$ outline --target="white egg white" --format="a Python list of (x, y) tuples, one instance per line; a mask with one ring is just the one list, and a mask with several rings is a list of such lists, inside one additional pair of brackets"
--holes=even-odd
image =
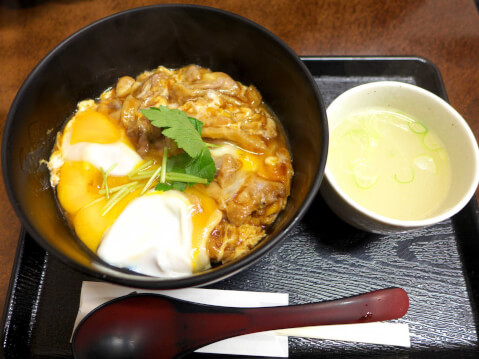
[[(63, 133), (62, 137), (57, 140), (57, 148), (52, 154), (48, 163), (48, 167), (51, 173), (50, 183), (53, 187), (57, 185), (59, 181), (59, 171), (65, 161), (80, 161), (89, 162), (98, 169), (102, 169), (106, 171), (110, 169), (109, 175), (116, 176), (125, 176), (141, 163), (142, 159), (136, 151), (120, 140), (116, 142), (107, 144), (102, 144), (90, 142), (82, 142), (71, 145), (70, 140), (72, 136), (72, 131), (74, 119), (67, 124)], [(88, 103), (82, 107), (89, 110), (90, 104)]]
[(70, 145), (64, 150), (64, 159), (70, 161), (81, 161), (88, 162), (97, 168), (105, 170), (111, 169), (108, 175), (117, 176), (125, 176), (141, 163), (142, 159), (137, 153), (125, 144), (121, 142), (117, 142), (109, 144), (100, 144), (94, 143), (83, 142)]
[[(187, 276), (193, 274), (192, 245), (193, 224), (189, 208), (190, 204), (187, 198), (180, 192), (172, 190), (167, 192), (151, 192), (132, 201), (123, 211), (114, 223), (104, 235), (97, 252), (100, 257), (109, 264), (120, 267), (128, 268), (137, 272), (158, 277), (178, 277)], [(205, 248), (199, 248), (200, 255), (207, 255)], [(210, 263), (202, 259), (202, 263)]]

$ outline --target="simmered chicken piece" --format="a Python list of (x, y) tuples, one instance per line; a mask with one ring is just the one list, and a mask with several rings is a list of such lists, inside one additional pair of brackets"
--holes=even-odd
[(130, 77), (122, 77), (118, 82), (115, 88), (105, 93), (102, 98), (109, 101), (109, 109), (114, 109), (112, 115), (117, 116), (126, 129), (128, 134), (132, 140), (136, 141), (140, 152), (148, 152), (151, 147), (163, 147), (161, 131), (155, 128), (151, 124), (138, 110), (144, 108), (163, 105), (181, 110), (204, 123), (203, 137), (223, 141), (232, 141), (247, 151), (264, 152), (268, 146), (268, 141), (278, 136), (278, 129), (275, 121), (262, 102), (261, 96), (254, 86), (247, 87), (235, 81), (225, 73), (213, 72), (195, 65), (191, 65), (178, 70), (172, 70), (161, 67), (154, 71), (141, 74), (136, 80)]

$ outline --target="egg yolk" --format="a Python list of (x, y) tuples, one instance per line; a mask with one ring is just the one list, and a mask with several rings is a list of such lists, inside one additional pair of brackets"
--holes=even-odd
[(101, 196), (98, 192), (102, 183), (102, 176), (100, 172), (97, 168), (87, 162), (66, 162), (62, 167), (60, 173), (60, 181), (57, 187), (57, 194), (59, 201), (63, 208), (68, 214), (73, 215), (77, 212), (84, 206), (93, 201), (101, 197)]
[(222, 218), (222, 214), (214, 200), (206, 195), (202, 189), (202, 186), (189, 187), (185, 192), (185, 194), (191, 202), (190, 211), (193, 223), (192, 244), (193, 251), (192, 255), (193, 259), (193, 265), (195, 266), (196, 262), (199, 258), (200, 254), (199, 248), (205, 248), (209, 235), (213, 229), (219, 222)]
[(249, 153), (245, 151), (237, 149), (237, 154), (239, 159), (242, 163), (242, 169), (246, 171), (256, 171), (260, 168), (262, 167), (263, 163), (262, 156)]
[[(67, 162), (61, 167), (60, 177), (60, 181), (57, 187), (57, 195), (60, 203), (70, 219), (78, 236), (87, 246), (92, 252), (96, 250), (106, 229), (110, 227), (121, 212), (131, 200), (139, 195), (140, 190), (133, 191), (121, 200), (106, 213), (102, 216), (107, 200), (104, 194), (99, 193), (103, 183), (103, 177), (101, 173), (98, 169), (87, 162)], [(110, 188), (121, 185), (129, 181), (128, 177), (108, 177), (108, 184)]]
[(277, 157), (266, 154), (261, 154), (261, 155), (250, 153), (241, 149), (237, 149), (236, 153), (238, 158), (241, 162), (242, 166), (241, 170), (246, 171), (252, 172), (256, 172), (260, 176), (266, 178), (270, 180), (275, 180), (279, 181), (283, 179), (284, 175), (279, 169), (281, 165)]
[[(186, 194), (190, 195), (190, 202), (193, 202), (190, 211), (193, 221), (193, 247), (197, 247), (202, 244), (201, 242), (202, 238), (208, 235), (206, 228), (209, 222), (210, 218), (216, 209), (218, 209), (216, 202), (211, 198), (207, 196), (200, 190), (192, 187), (187, 189)], [(196, 198), (192, 200), (191, 199), (192, 194)]]
[(111, 122), (107, 116), (99, 112), (92, 110), (86, 110), (76, 114), (73, 122), (72, 123), (72, 134), (70, 140), (71, 145), (82, 142), (86, 142), (104, 144), (114, 143), (122, 138), (122, 132), (115, 124)]
[(91, 250), (95, 252), (99, 245), (105, 232), (114, 222), (125, 208), (132, 200), (140, 195), (140, 189), (137, 189), (123, 198), (105, 214), (102, 214), (108, 199), (103, 198), (103, 199), (90, 205), (86, 205), (75, 214), (73, 218), (73, 225), (78, 236), (87, 246)]

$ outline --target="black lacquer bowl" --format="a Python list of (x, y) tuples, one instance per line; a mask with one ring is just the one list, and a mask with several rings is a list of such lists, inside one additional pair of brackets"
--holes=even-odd
[[(322, 178), (326, 160), (328, 141), (327, 122), (323, 103), (313, 78), (294, 52), (275, 36), (247, 19), (219, 10), (205, 7), (184, 5), (160, 5), (129, 10), (106, 18), (84, 28), (64, 41), (48, 54), (31, 73), (19, 91), (9, 112), (4, 131), (2, 149), (2, 167), (6, 188), (13, 207), (28, 231), (46, 250), (76, 268), (102, 279), (130, 286), (164, 289), (203, 285), (228, 277), (249, 266), (280, 242), (303, 215), (314, 198)], [(292, 185), (291, 196), (285, 209), (271, 228), (267, 237), (245, 257), (186, 278), (164, 280), (117, 270), (107, 265), (82, 247), (57, 207), (54, 192), (50, 186), (48, 169), (40, 160), (49, 158), (56, 134), (76, 107), (77, 102), (86, 98), (94, 98), (124, 75), (133, 76), (161, 65), (172, 68), (178, 68), (192, 63), (227, 73), (242, 83), (255, 85), (284, 126), (291, 148), (295, 173)]]

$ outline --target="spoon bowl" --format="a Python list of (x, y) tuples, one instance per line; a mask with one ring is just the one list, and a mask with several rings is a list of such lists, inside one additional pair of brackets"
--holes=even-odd
[(363, 323), (396, 319), (405, 315), (409, 306), (409, 299), (406, 292), (399, 288), (389, 288), (347, 298), (318, 303), (264, 308), (237, 308), (213, 306), (194, 303), (154, 294), (134, 294), (107, 302), (90, 313), (80, 322), (73, 335), (72, 344), (74, 357), (78, 359), (97, 358), (109, 359), (128, 358), (157, 358), (160, 352), (162, 358), (179, 358), (199, 348), (220, 340), (240, 335), (269, 330), (319, 325)]

